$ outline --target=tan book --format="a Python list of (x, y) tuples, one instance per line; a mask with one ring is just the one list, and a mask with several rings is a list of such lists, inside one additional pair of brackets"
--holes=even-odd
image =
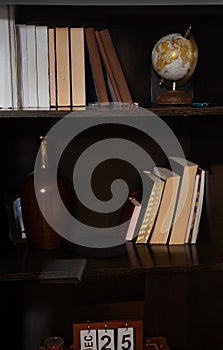
[(170, 245), (175, 244), (184, 244), (186, 236), (187, 230), (190, 214), (195, 183), (196, 176), (198, 165), (190, 161), (177, 157), (170, 157), (169, 160), (171, 164), (172, 169), (179, 174), (181, 178), (176, 207), (174, 215), (170, 237), (169, 242)]
[(84, 28), (75, 28), (71, 27), (70, 30), (70, 37), (71, 59), (71, 77), (72, 105), (73, 107), (78, 106), (85, 106), (86, 104), (85, 76), (85, 63), (84, 40)]
[(55, 29), (53, 28), (48, 28), (48, 51), (49, 71), (49, 82), (50, 102), (50, 107), (56, 107), (56, 90), (55, 73), (56, 75), (55, 68)]
[[(144, 177), (146, 185), (143, 189), (144, 195), (143, 193), (142, 207), (139, 220), (138, 220), (136, 229), (137, 237), (135, 243), (138, 244), (146, 244), (151, 234), (153, 227), (159, 208), (163, 190), (164, 186), (164, 181), (155, 175), (150, 172), (144, 171)], [(144, 186), (144, 180), (142, 185)]]
[(69, 42), (68, 27), (59, 28), (61, 27), (56, 27), (56, 75), (57, 97), (57, 106), (60, 107), (71, 106), (70, 95), (70, 76), (69, 53)]
[(180, 179), (179, 175), (166, 168), (159, 167), (154, 168), (154, 173), (158, 176), (165, 182), (164, 189), (159, 210), (153, 230), (149, 243), (152, 244), (166, 244), (168, 239), (174, 212), (174, 208), (175, 208)]
[(99, 103), (108, 103), (109, 101), (106, 84), (100, 56), (98, 47), (94, 28), (90, 27), (84, 30), (85, 34), (86, 42), (88, 50), (91, 67), (97, 95)]

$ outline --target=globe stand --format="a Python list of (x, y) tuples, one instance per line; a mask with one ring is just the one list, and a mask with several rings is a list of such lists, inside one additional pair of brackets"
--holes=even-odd
[(157, 105), (191, 105), (192, 103), (192, 98), (186, 91), (180, 90), (176, 90), (176, 82), (173, 82), (173, 86), (172, 90), (168, 90), (166, 91), (157, 98)]

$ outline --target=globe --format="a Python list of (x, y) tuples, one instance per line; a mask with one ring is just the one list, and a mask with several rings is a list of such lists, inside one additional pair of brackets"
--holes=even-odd
[[(152, 65), (155, 71), (159, 76), (161, 78), (160, 82), (168, 87), (171, 87), (174, 92), (177, 86), (181, 86), (187, 82), (187, 81), (192, 75), (196, 66), (198, 57), (198, 51), (196, 42), (191, 32), (191, 27), (189, 27), (184, 36), (179, 33), (172, 33), (164, 36), (157, 42), (153, 48), (151, 57), (152, 61)], [(167, 93), (172, 97), (173, 101), (169, 103), (178, 104), (177, 98), (181, 98), (179, 101), (180, 103), (184, 103), (184, 101), (180, 95), (183, 96), (182, 92)], [(185, 103), (188, 104), (192, 100), (188, 98)], [(165, 103), (168, 102), (165, 95)]]

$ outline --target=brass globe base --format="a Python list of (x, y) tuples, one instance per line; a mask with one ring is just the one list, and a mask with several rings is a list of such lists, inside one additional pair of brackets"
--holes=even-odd
[(180, 90), (167, 90), (157, 98), (157, 105), (188, 105), (192, 104), (192, 98), (186, 91)]

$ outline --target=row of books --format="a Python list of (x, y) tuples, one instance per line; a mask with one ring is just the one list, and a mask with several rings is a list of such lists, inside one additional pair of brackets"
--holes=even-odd
[(126, 240), (132, 240), (137, 244), (143, 244), (147, 243), (154, 244), (167, 244), (171, 245), (184, 244), (195, 244), (197, 241), (204, 197), (205, 175), (205, 170), (200, 168), (197, 164), (179, 157), (170, 157), (169, 160), (174, 171), (164, 167), (154, 167), (153, 172), (147, 171), (143, 171), (142, 177), (144, 185), (143, 188), (144, 193), (141, 204), (135, 197), (129, 197), (125, 213), (125, 218), (130, 217), (126, 222), (127, 226), (126, 231)]
[(97, 30), (93, 28), (75, 27), (70, 26), (64, 27), (56, 27), (51, 28), (46, 25), (37, 25), (15, 24), (14, 6), (0, 5), (0, 45), (1, 49), (0, 68), (1, 81), (0, 86), (0, 108), (54, 108), (60, 107), (65, 108), (85, 106), (86, 104), (86, 54), (90, 63), (91, 77), (94, 83), (96, 99), (98, 103), (119, 102), (133, 104), (132, 99), (122, 67), (114, 44), (108, 29)]

